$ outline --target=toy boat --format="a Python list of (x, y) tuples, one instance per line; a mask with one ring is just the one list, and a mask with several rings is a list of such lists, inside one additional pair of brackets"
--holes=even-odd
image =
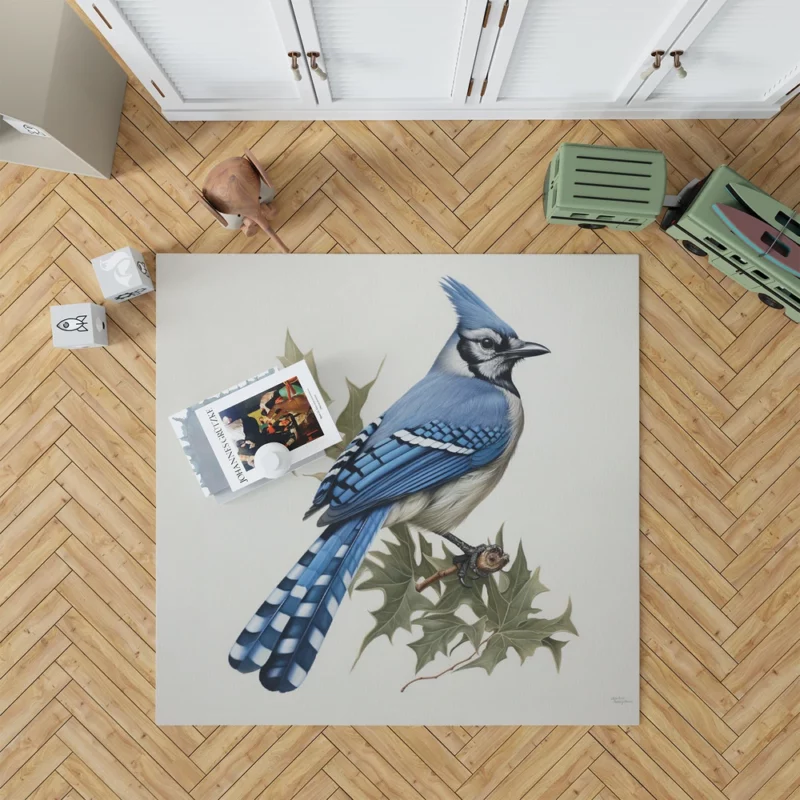
[(800, 276), (800, 244), (782, 235), (779, 230), (769, 225), (761, 219), (728, 205), (722, 204), (713, 204), (713, 210), (737, 236), (747, 243), (758, 255), (767, 259), (784, 270)]
[(754, 215), (776, 229), (797, 244), (800, 245), (800, 214), (796, 214), (792, 209), (779, 202), (767, 194), (742, 184), (730, 183), (726, 187), (733, 197)]

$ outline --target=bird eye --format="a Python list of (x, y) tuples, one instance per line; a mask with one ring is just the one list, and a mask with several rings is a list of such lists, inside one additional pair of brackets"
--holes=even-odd
[(495, 343), (490, 337), (484, 337), (480, 342), (480, 346), (484, 349), (489, 350), (493, 350), (495, 347)]

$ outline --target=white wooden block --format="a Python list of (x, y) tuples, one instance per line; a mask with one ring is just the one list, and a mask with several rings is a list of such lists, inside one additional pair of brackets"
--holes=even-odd
[(124, 301), (148, 292), (153, 291), (154, 287), (144, 259), (141, 253), (130, 247), (126, 247), (91, 260), (104, 298), (118, 302)]
[(51, 325), (54, 347), (72, 349), (106, 346), (108, 342), (106, 312), (103, 307), (92, 303), (80, 303), (69, 305), (58, 305), (50, 307)]

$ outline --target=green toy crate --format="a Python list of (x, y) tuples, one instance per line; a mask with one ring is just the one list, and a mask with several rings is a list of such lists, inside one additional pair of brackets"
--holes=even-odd
[(730, 183), (741, 184), (763, 191), (727, 166), (720, 166), (690, 190), (682, 192), (680, 207), (667, 210), (660, 227), (669, 235), (682, 243), (685, 249), (698, 256), (708, 256), (712, 265), (750, 291), (756, 292), (764, 304), (777, 308), (783, 308), (787, 316), (795, 322), (800, 322), (800, 278), (761, 257), (733, 232), (713, 210), (714, 203), (729, 205), (741, 210), (746, 210), (725, 187)]
[(548, 223), (571, 224), (586, 228), (599, 228), (606, 227), (623, 230), (639, 230), (654, 222), (661, 211), (666, 191), (666, 158), (660, 151), (564, 143), (560, 146), (548, 169), (544, 186), (544, 204)]

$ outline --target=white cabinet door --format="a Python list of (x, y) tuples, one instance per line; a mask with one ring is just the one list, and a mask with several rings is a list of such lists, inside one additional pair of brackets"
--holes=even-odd
[(306, 59), (318, 52), (317, 65), (328, 75), (326, 80), (314, 72), (312, 79), (321, 111), (352, 108), (368, 109), (439, 108), (464, 103), (487, 0), (291, 0)]
[(289, 0), (77, 0), (81, 7), (165, 110), (190, 111), (194, 108), (218, 110), (316, 107), (316, 101), (304, 60), (299, 61), (301, 81), (291, 69), (290, 51), (300, 53), (301, 47)]
[[(508, 21), (499, 34), (481, 105), (514, 108), (524, 107), (553, 109), (567, 108), (624, 106), (642, 82), (639, 75), (651, 59), (649, 54), (664, 41), (673, 41), (702, 4), (703, 0), (568, 0), (510, 0)], [(510, 24), (512, 17), (520, 20), (517, 24)]]
[(798, 44), (798, 29), (800, 25), (800, 1), (792, 0), (709, 0), (701, 11), (670, 45), (668, 51), (684, 51), (680, 58), (687, 75), (682, 79), (670, 60), (636, 93), (631, 105), (646, 105), (656, 110), (659, 106), (704, 107), (715, 104), (747, 104), (780, 103), (795, 91), (800, 80), (800, 48)]

